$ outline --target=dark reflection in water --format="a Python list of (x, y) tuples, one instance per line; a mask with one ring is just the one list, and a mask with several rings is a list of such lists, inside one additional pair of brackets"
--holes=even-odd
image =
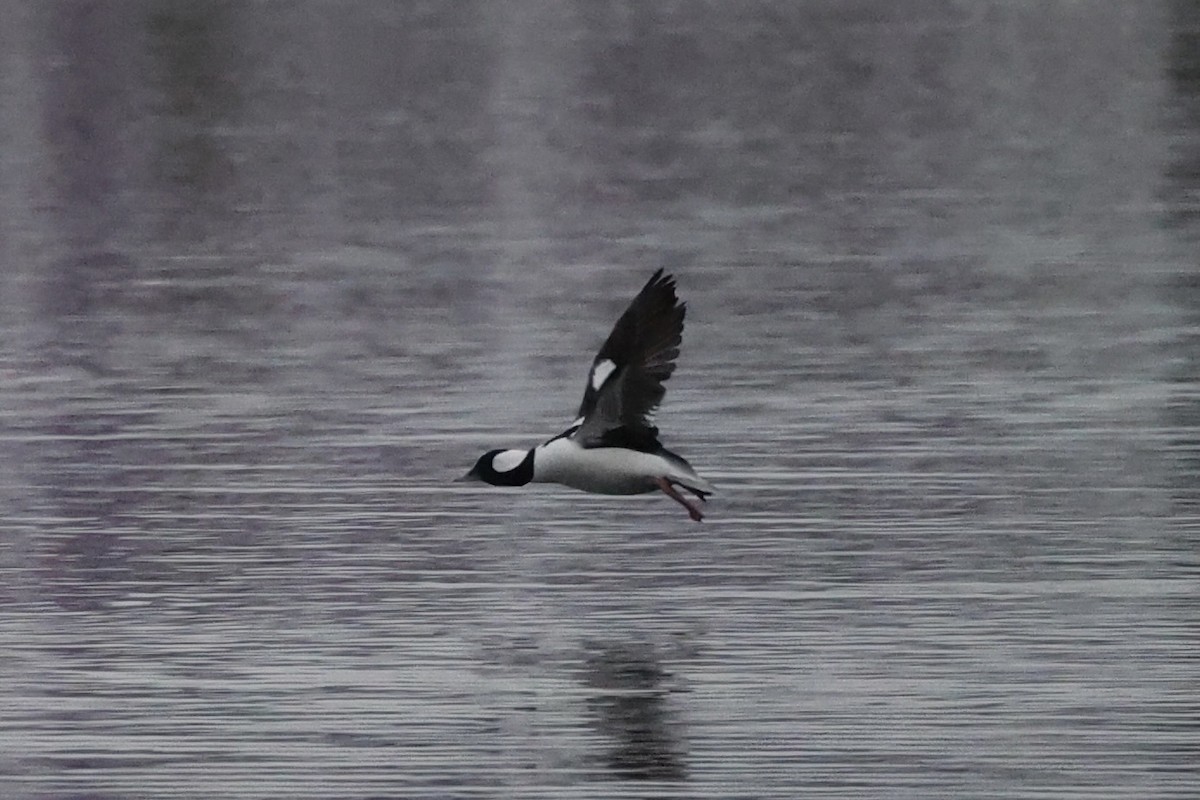
[[(1175, 235), (1195, 249), (1200, 248), (1200, 207), (1196, 202), (1197, 189), (1200, 185), (1200, 7), (1193, 3), (1171, 2), (1173, 25), (1165, 68), (1171, 98), (1166, 115), (1174, 135), (1162, 193), (1168, 202), (1164, 210), (1164, 223)], [(1180, 514), (1195, 515), (1200, 508), (1200, 394), (1196, 390), (1196, 376), (1200, 374), (1200, 270), (1200, 266), (1170, 280), (1166, 288), (1170, 301), (1179, 308), (1182, 318), (1188, 321), (1187, 328), (1171, 348), (1177, 359), (1167, 378), (1175, 385), (1168, 408), (1167, 423), (1177, 433), (1169, 443), (1180, 465), (1175, 484), (1175, 502)]]
[[(63, 2), (7, 4), (0, 54), (0, 797), (606, 797), (1192, 797), (1194, 791), (1200, 372), (1197, 344), (1197, 21), (1194, 3), (647, 3), (542, 1), (398, 3)], [(448, 484), (484, 446), (528, 444), (561, 429), (577, 402), (585, 364), (630, 294), (656, 266), (673, 269), (690, 310), (683, 352), (659, 421), (663, 434), (721, 487), (700, 527), (657, 498), (603, 498), (552, 489), (482, 492)]]
[(682, 780), (686, 778), (686, 755), (680, 737), (680, 726), (669, 707), (670, 693), (676, 678), (664, 669), (652, 645), (630, 643), (590, 646), (586, 665), (586, 683), (589, 693), (588, 708), (594, 716), (597, 730), (610, 743), (606, 758), (607, 767), (617, 777), (630, 780)]

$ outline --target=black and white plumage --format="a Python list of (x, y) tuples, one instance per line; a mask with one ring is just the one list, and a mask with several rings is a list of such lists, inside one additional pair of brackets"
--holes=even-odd
[(620, 317), (592, 363), (577, 419), (561, 434), (530, 450), (493, 450), (481, 456), (463, 480), (477, 480), (500, 486), (520, 486), (532, 482), (552, 482), (595, 493), (622, 495), (661, 491), (685, 507), (694, 521), (704, 518), (698, 507), (676, 490), (680, 487), (704, 501), (714, 490), (711, 484), (696, 473), (686, 460), (662, 446), (658, 439), (658, 430), (648, 420), (666, 393), (663, 384), (673, 373), (681, 342), (686, 307), (676, 297), (674, 278), (658, 269)]

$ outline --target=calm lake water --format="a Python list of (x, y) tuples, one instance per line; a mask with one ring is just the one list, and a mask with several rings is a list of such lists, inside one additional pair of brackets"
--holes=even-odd
[[(1200, 781), (1200, 614), (1200, 16), (1192, 3), (787, 2), (678, 4), (467, 0), (451, 3), (10, 2), (0, 45), (0, 797), (21, 800), (160, 798), (648, 798), (1196, 798)], [(656, 267), (671, 269), (690, 308), (683, 352), (658, 421), (665, 441), (719, 487), (700, 525), (664, 496), (609, 498), (548, 487), (506, 491), (452, 483), (486, 448), (530, 446), (560, 431), (576, 411), (590, 359), (625, 304)]]

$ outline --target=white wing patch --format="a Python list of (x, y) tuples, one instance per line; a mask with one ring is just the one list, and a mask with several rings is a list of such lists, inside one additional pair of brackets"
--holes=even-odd
[(598, 392), (608, 378), (616, 368), (616, 364), (611, 359), (605, 359), (593, 365), (592, 374), (591, 385), (593, 389)]
[(492, 462), (492, 468), (499, 472), (508, 472), (519, 466), (523, 461), (527, 455), (527, 451), (521, 450), (506, 450), (493, 457)]

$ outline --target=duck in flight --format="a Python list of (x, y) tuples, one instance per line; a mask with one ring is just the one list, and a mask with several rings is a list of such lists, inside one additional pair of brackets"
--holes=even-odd
[(697, 505), (677, 491), (683, 489), (703, 501), (715, 490), (684, 458), (666, 449), (658, 440), (658, 430), (647, 421), (665, 395), (664, 382), (673, 374), (681, 340), (686, 306), (676, 298), (674, 278), (658, 269), (620, 317), (592, 363), (577, 419), (563, 432), (530, 450), (498, 449), (485, 453), (461, 480), (475, 480), (498, 486), (520, 486), (533, 482), (553, 482), (596, 494), (628, 495), (660, 491), (684, 507), (695, 522), (704, 517)]

